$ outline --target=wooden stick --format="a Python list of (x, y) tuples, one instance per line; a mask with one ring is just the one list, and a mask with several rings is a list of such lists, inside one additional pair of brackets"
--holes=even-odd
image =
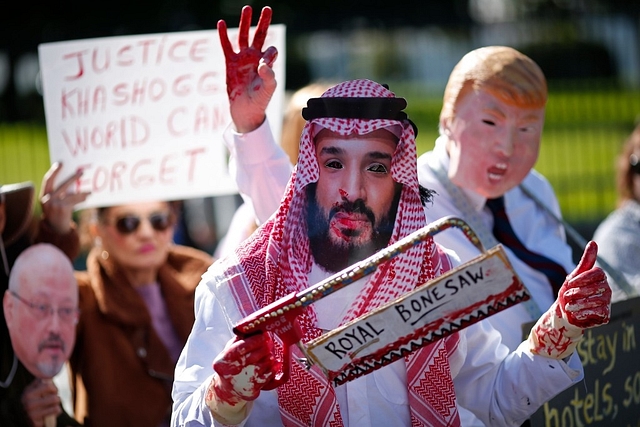
[(56, 427), (56, 419), (55, 415), (49, 415), (44, 418), (44, 423), (45, 427)]

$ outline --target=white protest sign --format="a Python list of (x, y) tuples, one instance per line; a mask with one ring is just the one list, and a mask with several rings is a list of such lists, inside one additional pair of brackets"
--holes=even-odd
[[(51, 163), (60, 160), (64, 169), (56, 185), (80, 168), (85, 170), (75, 189), (92, 192), (86, 202), (76, 207), (105, 206), (151, 200), (175, 200), (237, 192), (236, 186), (228, 171), (228, 153), (222, 141), (222, 134), (231, 122), (226, 91), (225, 61), (217, 30), (198, 31), (115, 37), (48, 43), (38, 46)], [(264, 46), (275, 46), (280, 54), (274, 65), (278, 86), (267, 111), (275, 139), (279, 140), (284, 99), (285, 29), (284, 25), (271, 25)], [(229, 29), (229, 37), (237, 51), (237, 29)]]

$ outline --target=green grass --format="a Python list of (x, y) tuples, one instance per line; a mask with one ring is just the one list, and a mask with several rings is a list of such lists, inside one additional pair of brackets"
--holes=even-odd
[[(614, 88), (598, 89), (596, 84), (588, 90), (551, 90), (547, 107), (545, 128), (536, 169), (546, 176), (553, 186), (558, 196), (563, 214), (568, 221), (578, 223), (597, 223), (615, 207), (616, 195), (614, 184), (615, 159), (622, 145), (640, 116), (640, 91), (620, 90)], [(50, 167), (45, 126), (30, 123), (0, 124), (0, 184), (32, 180), (39, 190), (43, 174)], [(409, 116), (415, 121), (419, 129), (417, 141), (419, 155), (431, 149), (437, 134), (437, 126), (441, 100), (439, 96), (432, 96), (410, 88), (401, 88), (395, 93), (407, 95)]]
[(0, 123), (0, 183), (5, 184), (26, 181), (32, 181), (39, 192), (39, 190), (43, 176), (50, 166), (50, 162), (47, 141), (46, 128), (42, 125), (29, 123), (7, 124)]

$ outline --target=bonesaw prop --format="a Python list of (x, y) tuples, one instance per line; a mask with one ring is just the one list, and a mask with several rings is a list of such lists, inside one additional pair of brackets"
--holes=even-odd
[[(420, 229), (373, 255), (300, 292), (294, 292), (251, 314), (234, 326), (234, 333), (239, 337), (268, 332), (275, 334), (281, 341), (284, 349), (280, 370), (263, 389), (271, 390), (288, 381), (292, 345), (297, 345), (306, 357), (298, 360), (309, 368), (315, 363), (334, 385), (339, 385), (387, 365), (433, 342), (530, 298), (529, 293), (509, 262), (501, 244), (486, 250), (470, 226), (460, 218), (446, 217)], [(374, 272), (380, 265), (440, 232), (453, 227), (458, 228), (482, 252), (479, 256), (437, 277), (396, 299), (307, 343), (301, 343), (302, 334), (296, 318), (310, 305), (322, 298)]]

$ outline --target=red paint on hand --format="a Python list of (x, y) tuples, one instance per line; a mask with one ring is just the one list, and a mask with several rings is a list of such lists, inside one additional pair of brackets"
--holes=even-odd
[(568, 275), (559, 292), (558, 298), (552, 306), (538, 321), (534, 327), (528, 340), (531, 344), (531, 349), (534, 353), (558, 359), (569, 356), (573, 351), (582, 337), (584, 329), (608, 323), (610, 317), (611, 291), (605, 274), (600, 268), (595, 266), (597, 255), (597, 243), (589, 242), (580, 261), (574, 271)]
[(588, 243), (581, 259), (576, 268), (567, 278), (559, 292), (558, 300), (560, 309), (570, 324), (584, 329), (608, 323), (610, 317), (611, 291), (604, 271), (595, 265), (597, 258), (597, 244), (593, 241)]
[(213, 368), (217, 374), (213, 385), (208, 392), (207, 399), (212, 400), (214, 394), (219, 401), (232, 405), (242, 400), (251, 401), (258, 397), (263, 385), (273, 376), (277, 366), (272, 353), (272, 342), (268, 334), (259, 334), (242, 339), (236, 338), (229, 343), (227, 347), (216, 359), (213, 364)]
[(258, 127), (264, 120), (267, 107), (276, 87), (275, 74), (271, 68), (277, 56), (277, 50), (272, 46), (263, 51), (263, 47), (272, 15), (271, 7), (263, 7), (252, 43), (249, 46), (249, 33), (251, 22), (252, 10), (250, 6), (245, 6), (242, 10), (239, 27), (238, 43), (239, 51), (235, 52), (228, 37), (226, 22), (221, 19), (217, 25), (220, 40), (225, 57), (227, 89), (230, 105), (231, 116), (238, 131), (242, 133), (251, 131)]

